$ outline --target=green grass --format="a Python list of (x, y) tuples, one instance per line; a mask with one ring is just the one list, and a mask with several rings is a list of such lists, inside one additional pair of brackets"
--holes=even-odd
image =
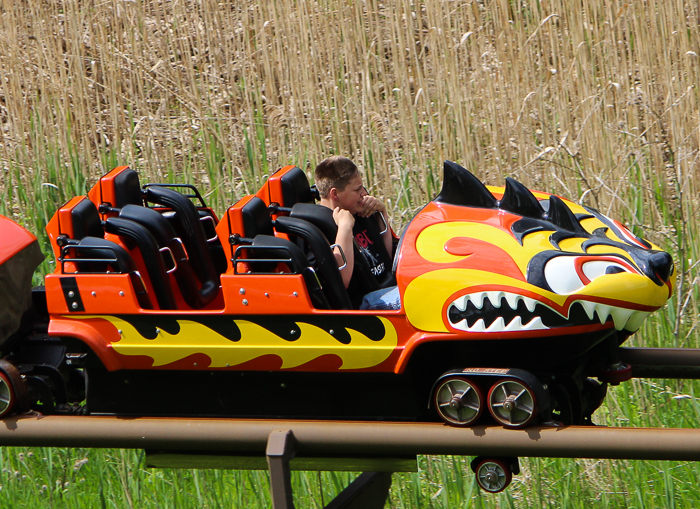
[[(164, 508), (271, 508), (268, 473), (264, 471), (145, 469), (143, 451), (123, 450), (27, 448), (10, 447), (0, 449), (0, 507), (105, 508), (157, 507)], [(581, 508), (600, 507), (623, 508), (696, 508), (700, 503), (700, 495), (696, 488), (700, 467), (696, 462), (627, 461), (619, 460), (527, 458), (521, 459), (521, 473), (504, 493), (490, 494), (478, 490), (469, 466), (471, 458), (459, 456), (420, 456), (418, 473), (395, 474), (387, 507), (400, 508)], [(356, 474), (343, 472), (292, 472), (292, 481), (296, 508), (322, 508), (353, 480)]]

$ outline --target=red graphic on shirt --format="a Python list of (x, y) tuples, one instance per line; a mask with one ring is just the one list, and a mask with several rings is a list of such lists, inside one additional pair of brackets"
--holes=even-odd
[(362, 248), (367, 248), (368, 245), (373, 244), (373, 243), (370, 239), (367, 234), (367, 230), (363, 230), (362, 232), (355, 234), (355, 238), (359, 244)]

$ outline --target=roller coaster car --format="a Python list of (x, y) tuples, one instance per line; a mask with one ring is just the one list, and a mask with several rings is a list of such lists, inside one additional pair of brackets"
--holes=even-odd
[[(394, 267), (385, 281), (370, 277), (346, 291), (331, 246), (336, 232), (330, 209), (315, 204), (305, 172), (291, 165), (275, 172), (256, 194), (242, 198), (219, 219), (190, 186), (142, 185), (135, 171), (120, 166), (101, 178), (87, 196), (76, 197), (59, 209), (46, 227), (57, 262), (44, 287), (31, 289), (32, 273), (42, 258), (34, 236), (0, 215), (0, 416), (32, 409), (45, 413), (230, 416), (441, 420), (460, 427), (488, 421), (511, 427), (550, 422), (583, 424), (603, 401), (608, 383), (618, 383), (631, 377), (629, 366), (619, 362), (618, 348), (651, 312), (663, 306), (674, 290), (674, 264), (669, 255), (597, 211), (547, 193), (532, 192), (510, 178), (502, 188), (487, 187), (461, 166), (447, 161), (441, 193), (416, 214), (383, 262)], [(401, 310), (363, 311), (354, 308), (364, 292), (397, 283), (401, 299)], [(356, 249), (379, 238), (381, 226), (371, 219)], [(354, 270), (365, 273), (364, 257), (357, 254)]]

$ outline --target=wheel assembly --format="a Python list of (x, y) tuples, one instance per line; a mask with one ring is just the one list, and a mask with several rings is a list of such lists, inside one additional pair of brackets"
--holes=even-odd
[(530, 387), (521, 381), (513, 379), (504, 379), (493, 385), (488, 395), (488, 404), (490, 413), (497, 422), (505, 426), (515, 428), (525, 427), (533, 420), (537, 413), (537, 402), (534, 393)]
[(28, 402), (26, 386), (19, 372), (15, 366), (4, 360), (0, 360), (0, 418), (4, 417), (13, 413), (20, 413), (28, 410)]
[(503, 460), (497, 459), (483, 459), (477, 465), (475, 469), (476, 479), (479, 486), (484, 490), (491, 493), (497, 493), (503, 491), (510, 483), (512, 479), (512, 473), (510, 467)]
[(468, 426), (476, 422), (481, 415), (483, 408), (483, 398), (481, 392), (476, 385), (466, 378), (458, 376), (453, 376), (442, 379), (437, 386), (434, 393), (434, 403), (439, 415), (447, 424), (455, 426)]

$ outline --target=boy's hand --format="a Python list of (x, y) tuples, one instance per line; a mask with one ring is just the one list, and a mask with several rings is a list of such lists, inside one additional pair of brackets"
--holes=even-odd
[(333, 218), (335, 222), (338, 227), (339, 231), (345, 229), (351, 231), (354, 225), (355, 219), (353, 215), (347, 210), (336, 207), (333, 211)]
[(358, 214), (363, 217), (368, 217), (375, 213), (375, 212), (379, 212), (386, 215), (386, 207), (382, 201), (375, 197), (370, 195), (366, 195), (363, 199), (362, 204), (362, 210)]

